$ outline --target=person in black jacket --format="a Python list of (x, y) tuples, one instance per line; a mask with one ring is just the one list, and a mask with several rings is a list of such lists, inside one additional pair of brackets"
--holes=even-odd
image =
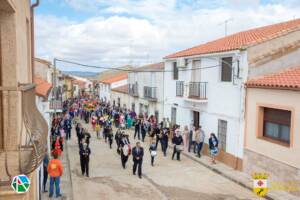
[(81, 164), (82, 175), (86, 174), (87, 177), (89, 177), (89, 163), (91, 151), (87, 144), (88, 143), (83, 143), (81, 147), (79, 152), (80, 156), (80, 160)]
[(140, 119), (136, 122), (135, 127), (134, 140), (136, 137), (137, 134), (138, 140), (140, 140), (140, 136), (141, 126), (141, 120)]
[(182, 136), (178, 133), (176, 133), (172, 140), (172, 141), (174, 145), (173, 153), (172, 158), (173, 161), (175, 154), (177, 154), (177, 160), (180, 161), (180, 155), (181, 151), (178, 146), (183, 144), (183, 140)]
[(211, 158), (212, 164), (216, 164), (215, 159), (216, 155), (217, 157), (218, 151), (218, 140), (214, 133), (212, 133), (210, 134), (209, 143), (209, 147)]
[(121, 131), (119, 128), (116, 132), (115, 137), (115, 141), (117, 145), (117, 153), (120, 154), (120, 144), (122, 137)]
[(162, 132), (160, 142), (161, 140), (161, 145), (162, 151), (165, 157), (166, 155), (166, 154), (168, 146), (168, 131), (167, 129), (163, 129)]
[(133, 169), (133, 173), (135, 176), (136, 172), (137, 166), (138, 168), (138, 174), (139, 178), (142, 178), (142, 165), (144, 153), (144, 149), (141, 147), (140, 142), (137, 142), (135, 147), (132, 149), (133, 161), (134, 162)]
[(154, 166), (154, 159), (157, 154), (157, 146), (154, 140), (153, 139), (151, 146), (150, 144), (149, 150), (151, 157), (151, 165)]
[(124, 132), (122, 132), (121, 138), (119, 144), (120, 142), (120, 148), (119, 146), (120, 150), (121, 158), (122, 167), (125, 169), (126, 168), (126, 164), (128, 160), (128, 158), (130, 154), (130, 142), (128, 138), (128, 136), (127, 138)]

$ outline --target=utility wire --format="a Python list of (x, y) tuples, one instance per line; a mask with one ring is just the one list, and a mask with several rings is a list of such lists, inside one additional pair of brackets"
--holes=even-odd
[[(84, 64), (72, 61), (60, 59), (55, 58), (55, 60), (61, 62), (75, 65), (83, 67), (92, 68), (103, 69), (112, 70), (128, 72), (148, 73), (151, 72), (163, 72), (161, 73), (170, 72), (175, 72), (172, 70), (146, 70), (130, 69), (114, 68), (91, 65)], [(214, 65), (210, 66), (202, 67), (193, 68), (189, 69), (190, 68), (184, 69), (178, 69), (178, 71), (188, 71), (208, 69), (213, 68), (219, 67), (221, 66), (219, 63), (218, 65)], [(234, 63), (238, 61), (235, 61), (231, 63)], [(225, 64), (229, 65), (229, 64), (225, 62)]]

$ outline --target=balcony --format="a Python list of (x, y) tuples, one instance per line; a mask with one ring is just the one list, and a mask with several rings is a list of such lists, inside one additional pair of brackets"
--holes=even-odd
[(1, 136), (4, 142), (3, 147), (0, 151), (0, 164), (1, 168), (0, 173), (0, 182), (4, 183), (10, 181), (10, 178), (19, 174), (25, 174), (27, 175), (34, 171), (42, 162), (46, 151), (48, 130), (47, 123), (37, 108), (35, 103), (36, 101), (36, 97), (34, 89), (36, 85), (32, 84), (27, 84), (25, 85), (21, 85), (17, 87), (0, 87), (0, 92), (2, 93), (3, 111), (2, 115), (3, 121), (3, 128), (4, 132)]
[(138, 83), (134, 83), (136, 84), (129, 84), (129, 95), (133, 96), (134, 97), (138, 97), (139, 96), (138, 93)]
[(189, 98), (198, 99), (207, 99), (206, 93), (207, 89), (206, 91), (207, 86), (207, 82), (190, 82), (189, 85), (189, 94), (188, 92)]
[(144, 98), (148, 99), (150, 101), (157, 101), (157, 88), (155, 87), (144, 86)]

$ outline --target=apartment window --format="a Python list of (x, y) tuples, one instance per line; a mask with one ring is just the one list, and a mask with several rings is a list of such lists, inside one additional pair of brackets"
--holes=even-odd
[(173, 80), (178, 80), (179, 74), (177, 73), (179, 73), (177, 65), (177, 62), (173, 62)]
[(176, 124), (176, 109), (177, 108), (173, 107), (171, 109), (171, 121), (172, 125)]
[(218, 134), (219, 144), (219, 148), (225, 151), (226, 151), (226, 144), (227, 128), (227, 121), (223, 120), (220, 120), (219, 118), (218, 123)]
[(131, 109), (133, 109), (131, 110), (135, 112), (135, 103), (132, 103)]
[(285, 143), (290, 144), (290, 135), (291, 115), (291, 111), (264, 107), (263, 110), (263, 136), (280, 142), (284, 142)]
[(221, 59), (221, 81), (224, 82), (231, 82), (232, 80), (232, 57), (226, 57)]

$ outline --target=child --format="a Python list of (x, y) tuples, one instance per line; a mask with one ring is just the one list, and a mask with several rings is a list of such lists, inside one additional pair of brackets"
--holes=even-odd
[(98, 122), (95, 127), (96, 134), (98, 139), (100, 139), (100, 125)]
[(151, 144), (149, 149), (151, 157), (151, 165), (154, 166), (154, 159), (157, 154), (157, 153), (156, 149), (157, 151), (156, 143), (153, 139), (152, 141), (152, 144)]

